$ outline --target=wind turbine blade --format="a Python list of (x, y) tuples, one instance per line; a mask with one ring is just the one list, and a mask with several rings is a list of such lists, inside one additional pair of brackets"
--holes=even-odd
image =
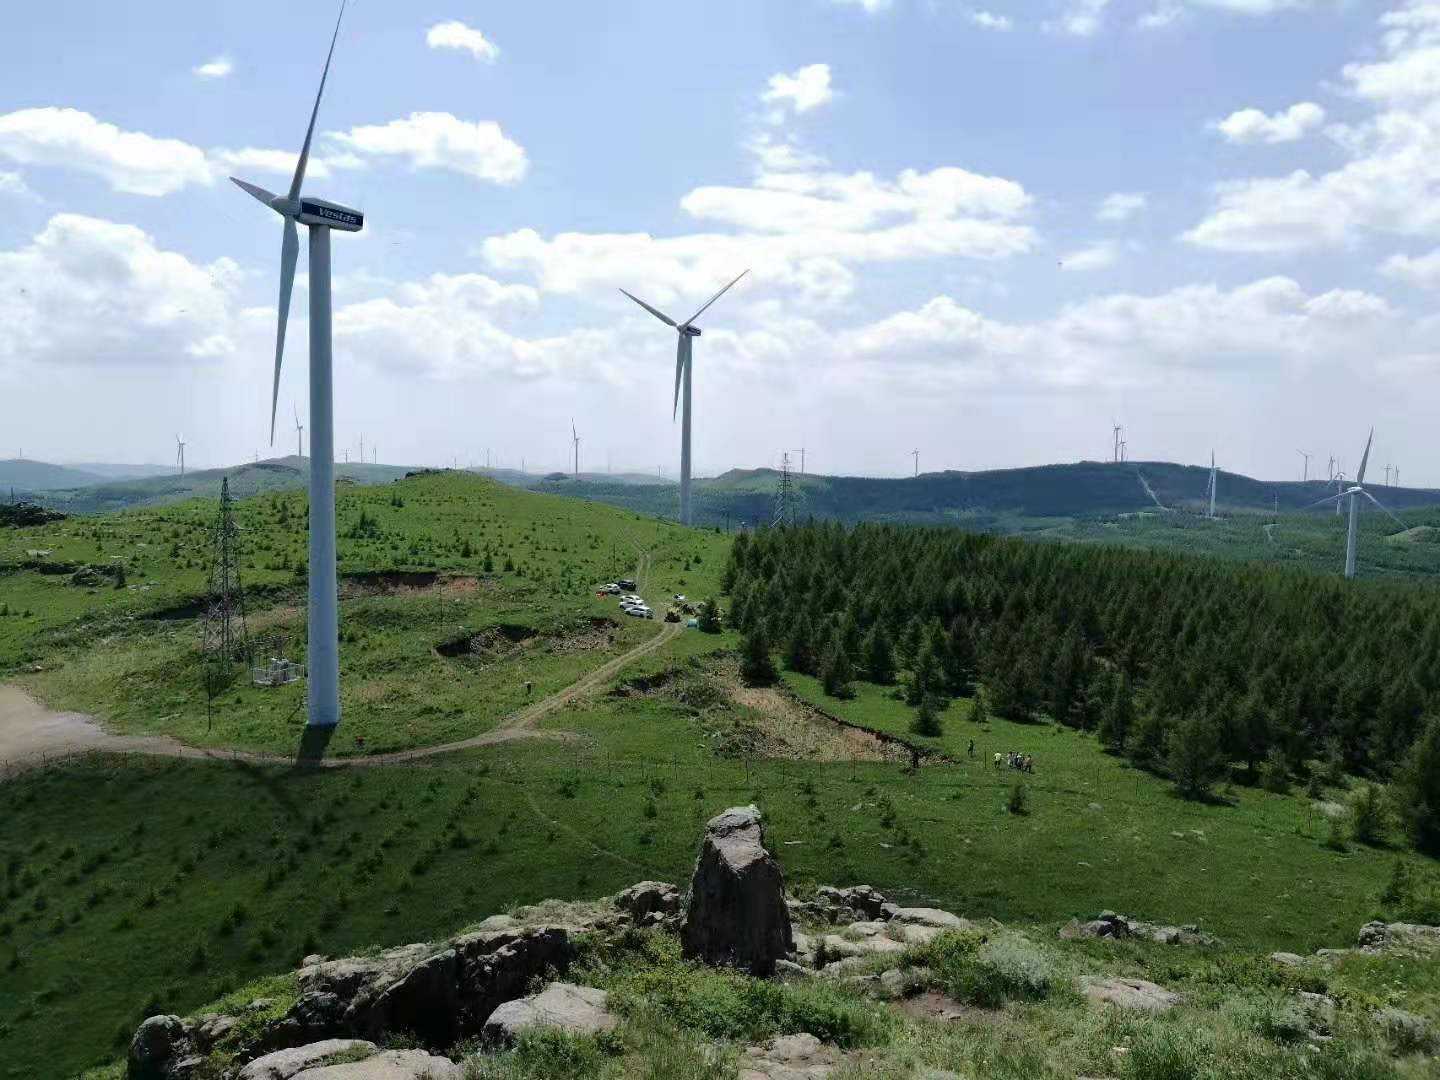
[(706, 310), (748, 273), (748, 268), (718, 292), (686, 321), (685, 325), (691, 325)]
[(1366, 446), (1360, 467), (1355, 482), (1358, 484), (1363, 484), (1369, 455), (1373, 441), (1373, 427), (1372, 428)]
[(1378, 508), (1403, 528), (1408, 529), (1409, 527), (1406, 523), (1382, 504), (1371, 494), (1367, 491), (1362, 489), (1360, 493), (1368, 499)]
[(288, 217), (284, 221), (284, 232), (282, 242), (280, 287), (279, 291), (277, 335), (272, 394), (272, 419), (270, 440), (273, 447), (279, 384), (290, 302), (299, 250), (298, 229), (293, 219)]
[(672, 423), (678, 412), (678, 401), (684, 364), (687, 338), (682, 334), (677, 341), (677, 355), (675, 375), (674, 401), (672, 407)]
[(292, 201), (298, 199), (306, 170), (316, 121), (331, 61), (345, 7), (345, 0), (342, 0), (340, 10), (332, 37), (315, 102), (293, 179), (289, 191), (289, 197)]
[(675, 328), (677, 324), (671, 318), (637, 297), (622, 288), (621, 292), (647, 311), (666, 324)]
[(1301, 508), (1302, 510), (1306, 510), (1327, 504), (1337, 502), (1345, 496), (1344, 492), (1324, 498)]
[(260, 202), (273, 209), (273, 204), (279, 197), (268, 190), (235, 177), (230, 177), (233, 183)]

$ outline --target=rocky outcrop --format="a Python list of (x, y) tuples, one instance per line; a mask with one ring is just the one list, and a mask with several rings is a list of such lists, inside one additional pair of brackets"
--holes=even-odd
[(139, 1025), (132, 1038), (127, 1059), (127, 1080), (167, 1080), (175, 1075), (174, 1066), (194, 1052), (188, 1036), (187, 1027), (180, 1017), (172, 1015), (158, 1015), (147, 1018)]
[(491, 1015), (485, 1024), (483, 1033), (488, 1042), (504, 1045), (513, 1044), (525, 1030), (535, 1027), (551, 1028), (573, 1034), (596, 1034), (612, 1030), (617, 1026), (619, 1020), (607, 1010), (607, 993), (602, 990), (560, 982), (549, 984), (540, 994), (502, 1004)]
[(1440, 950), (1440, 926), (1399, 922), (1386, 924), (1377, 920), (1363, 925), (1358, 934), (1357, 944), (1360, 949), (1371, 952), (1393, 951), (1402, 950), (1420, 953)]
[(1178, 995), (1153, 982), (1132, 978), (1089, 978), (1083, 981), (1083, 994), (1092, 1001), (1116, 1006), (1125, 1009), (1159, 1012), (1171, 1010), (1179, 1001)]
[(629, 917), (636, 925), (643, 926), (661, 925), (670, 920), (680, 912), (681, 898), (678, 888), (667, 883), (644, 881), (623, 890), (613, 898), (614, 906)]
[(701, 850), (692, 879), (689, 897), (680, 933), (684, 955), (715, 965), (736, 966), (762, 977), (773, 973), (776, 962), (793, 951), (792, 927), (780, 868), (765, 847), (761, 813), (755, 806), (728, 809), (708, 822)]
[(324, 1041), (268, 1054), (254, 1060), (240, 1070), (236, 1080), (290, 1080), (306, 1070), (322, 1065), (338, 1056), (360, 1053), (375, 1054), (379, 1048), (369, 1041), (337, 1039)]
[(1093, 920), (1083, 922), (1075, 918), (1059, 930), (1059, 937), (1064, 940), (1109, 939), (1138, 938), (1164, 944), (1213, 947), (1221, 944), (1218, 938), (1194, 925), (1176, 926), (1146, 922), (1105, 910)]
[(764, 1046), (751, 1048), (745, 1051), (739, 1062), (739, 1080), (820, 1080), (837, 1072), (846, 1064), (845, 1056), (833, 1048), (825, 1045), (812, 1034), (803, 1033), (776, 1037)]
[(462, 1080), (464, 1073), (461, 1067), (448, 1059), (417, 1050), (391, 1050), (379, 1052), (363, 1059), (309, 1068), (295, 1074), (292, 1080)]

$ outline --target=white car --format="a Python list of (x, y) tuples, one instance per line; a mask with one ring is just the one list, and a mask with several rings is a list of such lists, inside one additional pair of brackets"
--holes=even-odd
[(653, 611), (648, 607), (641, 605), (628, 606), (624, 609), (627, 614), (633, 617), (649, 619), (653, 618)]
[(610, 595), (620, 595), (621, 589), (618, 584), (611, 583), (600, 586), (599, 592)]
[(684, 603), (688, 602), (686, 596), (679, 594), (675, 594), (673, 598), (674, 602), (679, 603)]

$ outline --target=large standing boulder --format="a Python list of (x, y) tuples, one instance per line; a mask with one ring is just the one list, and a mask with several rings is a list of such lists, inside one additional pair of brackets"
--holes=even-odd
[(685, 956), (699, 958), (710, 964), (741, 967), (760, 977), (772, 975), (777, 961), (793, 951), (792, 925), (785, 900), (782, 870), (765, 848), (761, 813), (754, 805), (729, 809), (709, 821), (693, 877), (680, 935)]
[(596, 1034), (613, 1030), (619, 1021), (607, 1008), (607, 993), (602, 990), (555, 981), (537, 995), (502, 1003), (490, 1016), (485, 1025), (484, 1036), (493, 1043), (513, 1044), (525, 1030), (536, 1027), (550, 1028), (573, 1034)]
[(191, 1049), (185, 1024), (180, 1017), (172, 1015), (150, 1016), (138, 1026), (132, 1038), (127, 1061), (127, 1080), (167, 1080), (173, 1073), (172, 1067), (189, 1054)]

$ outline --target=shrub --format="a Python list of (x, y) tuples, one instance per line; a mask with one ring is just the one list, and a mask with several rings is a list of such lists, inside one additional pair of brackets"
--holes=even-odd
[(992, 940), (970, 932), (943, 933), (928, 945), (912, 951), (906, 961), (910, 966), (928, 966), (942, 989), (957, 1000), (982, 1007), (999, 1007), (1010, 1001), (1038, 1001), (1051, 997), (1060, 985), (1059, 973), (1053, 961), (1035, 945), (1023, 939), (1009, 937)]
[(1408, 833), (1417, 847), (1430, 853), (1440, 853), (1440, 717), (1432, 717), (1411, 750), (1396, 780), (1395, 789), (1398, 805)]
[(927, 694), (920, 702), (917, 711), (910, 724), (911, 733), (925, 737), (939, 737), (943, 732), (943, 727), (934, 698)]
[(1170, 726), (1165, 742), (1168, 773), (1182, 795), (1189, 799), (1201, 799), (1207, 796), (1212, 786), (1225, 773), (1226, 763), (1220, 748), (1220, 733), (1218, 725), (1208, 714), (1197, 711)]
[(1381, 843), (1389, 829), (1389, 814), (1382, 788), (1372, 783), (1361, 783), (1351, 793), (1347, 801), (1352, 835), (1357, 842), (1372, 845)]
[(1023, 783), (1016, 783), (1011, 790), (1007, 803), (1007, 810), (1014, 815), (1024, 815), (1028, 813), (1028, 796)]
[(1290, 771), (1283, 754), (1278, 748), (1272, 748), (1261, 766), (1260, 773), (1261, 785), (1265, 790), (1278, 794), (1287, 794), (1290, 789)]
[(742, 638), (740, 672), (743, 679), (751, 686), (768, 686), (774, 683), (777, 676), (770, 653), (770, 644), (764, 628), (764, 620), (756, 619), (751, 628)]

